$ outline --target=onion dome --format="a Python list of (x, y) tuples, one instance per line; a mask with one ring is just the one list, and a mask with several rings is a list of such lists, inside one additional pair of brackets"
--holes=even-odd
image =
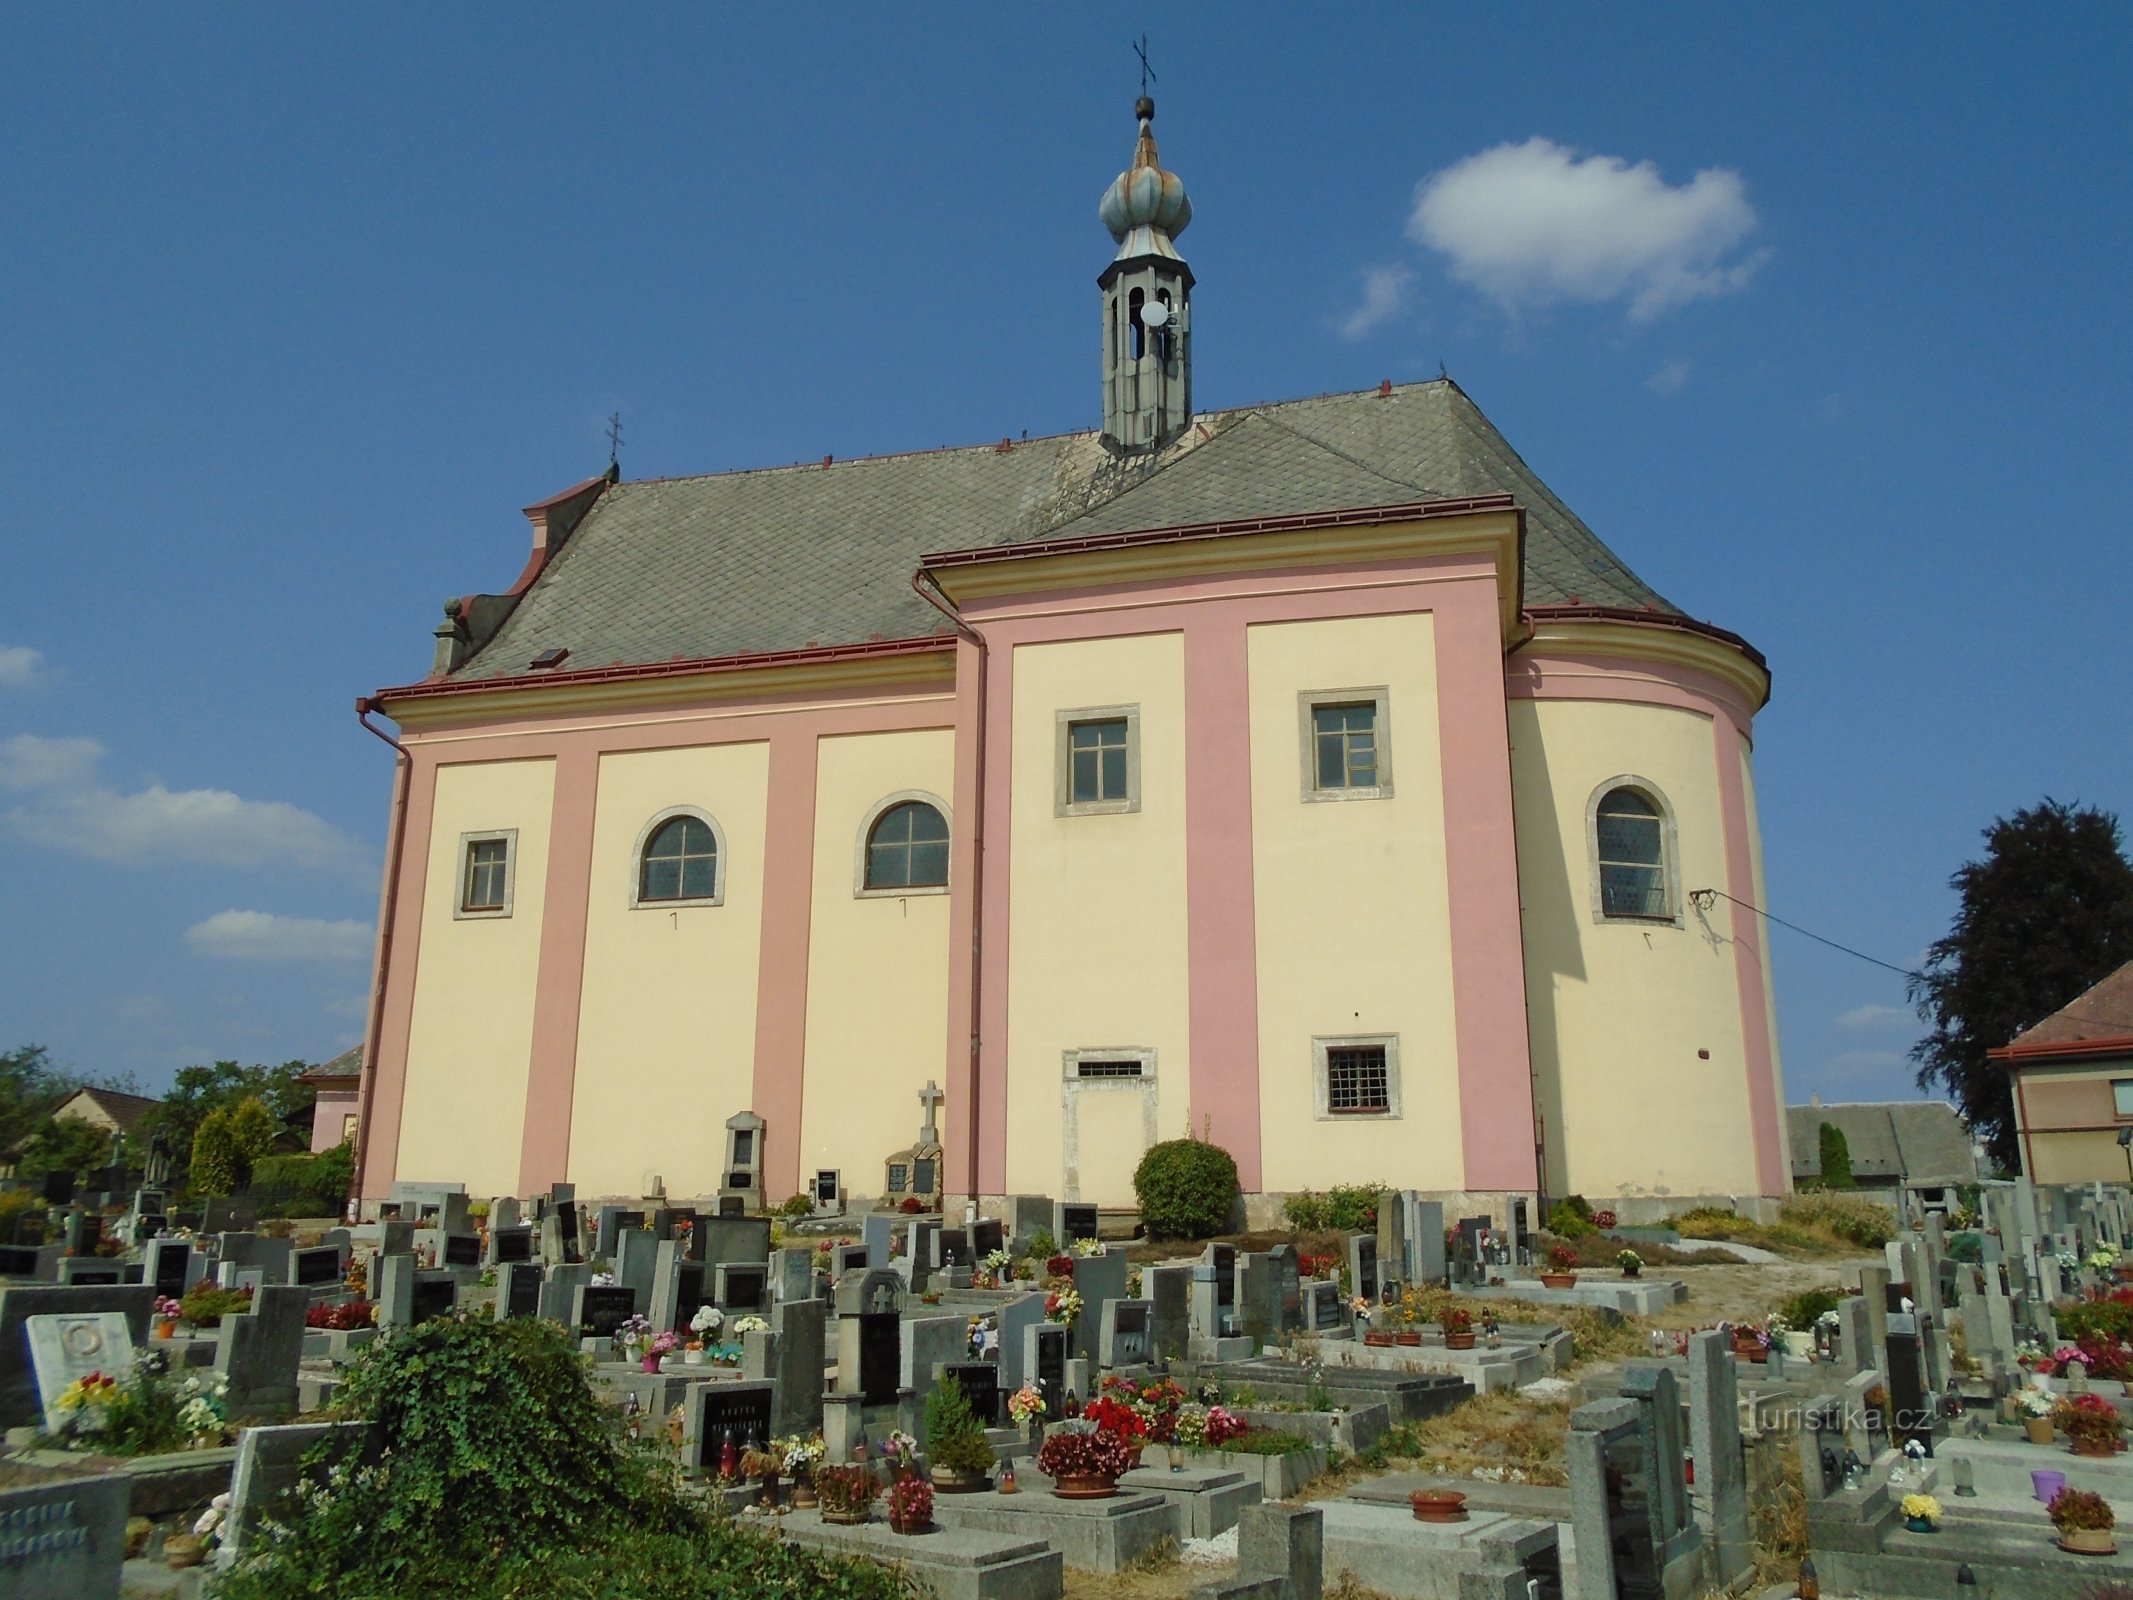
[(1120, 246), (1136, 245), (1130, 252), (1122, 248), (1120, 255), (1148, 253), (1174, 254), (1148, 235), (1175, 237), (1189, 225), (1192, 211), (1183, 180), (1160, 167), (1152, 126), (1155, 102), (1144, 95), (1135, 106), (1140, 128), (1133, 165), (1113, 181), (1100, 202), (1099, 217)]

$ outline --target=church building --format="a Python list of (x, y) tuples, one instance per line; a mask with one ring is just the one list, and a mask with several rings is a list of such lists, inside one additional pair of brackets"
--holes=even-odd
[(1789, 1186), (1773, 1003), (1751, 749), (1770, 674), (1745, 639), (1685, 615), (1643, 582), (1541, 482), (1451, 380), (1215, 411), (1195, 408), (1193, 274), (1177, 245), (1193, 214), (1182, 181), (1160, 167), (1146, 98), (1133, 159), (1098, 207), (1116, 251), (1097, 278), (1102, 426), (1051, 438), (646, 482), (601, 475), (528, 508), (532, 553), (510, 588), (449, 603), (430, 675), (359, 701), (366, 724), (398, 747), (375, 991), (356, 1104), (360, 1195), (381, 1201), (396, 1182), (463, 1182), (472, 1194), (577, 1193), (782, 1200), (823, 1178), (857, 1204), (883, 1196), (924, 1120), (948, 1202), (1025, 1193), (1124, 1206), (1143, 1150), (1189, 1133), (1232, 1153), (1255, 1221), (1296, 1191), (1378, 1182), (1501, 1214), (1510, 1200), (1578, 1193), (1631, 1219), (1709, 1198), (1778, 1198)]

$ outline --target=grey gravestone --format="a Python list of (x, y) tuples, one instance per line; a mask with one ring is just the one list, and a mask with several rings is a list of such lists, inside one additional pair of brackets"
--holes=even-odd
[(587, 1264), (578, 1263), (545, 1267), (539, 1293), (537, 1315), (575, 1328), (576, 1292), (590, 1282), (591, 1270)]
[[(831, 1256), (832, 1266), (831, 1277), (834, 1281), (853, 1271), (864, 1273), (872, 1264), (868, 1248), (863, 1245), (833, 1246)], [(885, 1255), (880, 1266), (887, 1267), (887, 1259)]]
[(903, 1323), (899, 1368), (900, 1386), (923, 1393), (931, 1388), (936, 1366), (962, 1359), (968, 1351), (968, 1321), (962, 1315), (913, 1318)]
[[(221, 1527), (216, 1560), (233, 1563), (243, 1555), (265, 1516), (287, 1521), (299, 1511), (288, 1499), (306, 1478), (323, 1485), (329, 1471), (344, 1461), (374, 1463), (379, 1457), (378, 1436), (369, 1422), (252, 1426), (240, 1433), (227, 1511)], [(334, 1447), (321, 1453), (322, 1459), (306, 1473), (305, 1458), (331, 1441)]]
[(780, 1303), (811, 1298), (815, 1272), (815, 1251), (805, 1248), (782, 1247), (775, 1252), (773, 1264), (776, 1298)]
[(1272, 1295), (1278, 1330), (1284, 1333), (1300, 1330), (1304, 1325), (1300, 1269), (1297, 1251), (1293, 1245), (1282, 1244), (1266, 1253), (1272, 1280)]
[(999, 1368), (992, 1363), (981, 1361), (947, 1363), (941, 1368), (942, 1379), (954, 1378), (979, 1420), (987, 1427), (1003, 1426), (1002, 1397)]
[(836, 1314), (841, 1317), (865, 1313), (896, 1312), (900, 1310), (904, 1295), (904, 1282), (895, 1272), (887, 1270), (869, 1270), (863, 1273), (847, 1274), (839, 1279), (833, 1290), (833, 1303)]
[(124, 1378), (131, 1366), (134, 1348), (126, 1317), (114, 1310), (67, 1315), (35, 1315), (26, 1319), (25, 1332), (46, 1431), (57, 1433), (65, 1423), (68, 1415), (57, 1407), (60, 1396), (74, 1382), (93, 1373)]
[(780, 1436), (811, 1433), (821, 1425), (826, 1345), (826, 1304), (818, 1299), (785, 1302), (775, 1309), (771, 1318), (776, 1339), (774, 1354), (775, 1400), (775, 1432)]
[(1189, 1292), (1192, 1270), (1189, 1266), (1144, 1268), (1142, 1278), (1143, 1294), (1151, 1304), (1151, 1355), (1160, 1360), (1181, 1359), (1185, 1354), (1189, 1332)]
[(1068, 1353), (1068, 1329), (1062, 1324), (1044, 1323), (1026, 1328), (1023, 1365), (1024, 1383), (1035, 1385), (1045, 1397), (1047, 1420), (1063, 1415)]
[(1011, 1392), (1024, 1383), (1025, 1330), (1044, 1321), (1046, 1296), (1039, 1293), (1025, 1293), (1002, 1304), (997, 1312), (999, 1339), (1000, 1383)]
[(716, 1473), (724, 1441), (730, 1436), (737, 1449), (766, 1444), (773, 1437), (774, 1387), (773, 1382), (692, 1383), (684, 1392), (683, 1465), (688, 1471)]
[(637, 1293), (640, 1305), (648, 1305), (651, 1297), (659, 1243), (647, 1229), (625, 1228), (618, 1233), (617, 1248), (614, 1258), (614, 1275), (618, 1284), (632, 1289)]
[(1106, 1369), (1145, 1364), (1151, 1359), (1152, 1302), (1144, 1300), (1112, 1300), (1104, 1304), (1099, 1339), (1100, 1365)]
[(1379, 1282), (1377, 1239), (1371, 1235), (1353, 1235), (1348, 1240), (1348, 1260), (1354, 1292), (1358, 1296), (1374, 1303), (1378, 1300)]
[(1445, 1283), (1447, 1270), (1445, 1226), (1442, 1202), (1416, 1199), (1411, 1204), (1408, 1231), (1409, 1265), (1406, 1273), (1410, 1281), (1419, 1286), (1436, 1286)]
[(1056, 1223), (1053, 1231), (1062, 1250), (1081, 1239), (1096, 1239), (1099, 1234), (1098, 1208), (1094, 1204), (1063, 1202), (1056, 1207)]
[(100, 1477), (71, 1477), (56, 1483), (0, 1490), (0, 1581), (11, 1600), (119, 1600), (133, 1479), (122, 1472)]
[(91, 1258), (63, 1258), (60, 1263), (59, 1282), (65, 1285), (116, 1285), (129, 1281), (123, 1264), (114, 1259), (89, 1257)]
[(1721, 1583), (1730, 1580), (1753, 1561), (1748, 1521), (1745, 1461), (1742, 1451), (1737, 1384), (1738, 1364), (1731, 1354), (1729, 1337), (1717, 1329), (1689, 1335), (1690, 1432), (1696, 1479), (1692, 1494), (1698, 1517), (1715, 1554)]
[(771, 1223), (768, 1218), (730, 1217), (699, 1218), (698, 1229), (706, 1235), (705, 1258), (709, 1263), (732, 1262), (750, 1262), (767, 1265), (769, 1260)]
[(894, 1225), (892, 1217), (881, 1213), (870, 1213), (863, 1219), (862, 1226), (865, 1266), (872, 1268), (887, 1268), (890, 1259)]
[(636, 1299), (635, 1291), (625, 1286), (585, 1286), (577, 1289), (570, 1322), (580, 1338), (611, 1338), (627, 1318), (634, 1314)]
[(1096, 1358), (1100, 1320), (1105, 1301), (1125, 1298), (1129, 1267), (1125, 1252), (1121, 1249), (1107, 1249), (1101, 1256), (1074, 1258), (1073, 1280), (1084, 1301), (1083, 1312), (1076, 1322), (1073, 1354), (1093, 1362)]
[(416, 1258), (407, 1254), (390, 1254), (375, 1258), (373, 1273), (373, 1297), (376, 1303), (375, 1321), (380, 1329), (412, 1325), (413, 1291), (418, 1269)]
[(264, 1286), (255, 1293), (249, 1313), (224, 1319), (218, 1330), (214, 1366), (227, 1382), (226, 1401), (232, 1421), (294, 1411), (298, 1401), (298, 1368), (311, 1298), (309, 1291), (295, 1286)]
[(1011, 1195), (1006, 1197), (1007, 1233), (1018, 1249), (1024, 1249), (1039, 1231), (1055, 1233), (1055, 1203), (1051, 1197), (1032, 1195)]
[(1240, 1256), (1237, 1268), (1237, 1314), (1240, 1332), (1261, 1346), (1274, 1342), (1278, 1328), (1278, 1306), (1271, 1264), (1264, 1254), (1249, 1252)]
[(1330, 1280), (1315, 1280), (1303, 1286), (1307, 1331), (1321, 1337), (1345, 1333), (1349, 1327), (1346, 1308), (1342, 1301), (1337, 1283)]

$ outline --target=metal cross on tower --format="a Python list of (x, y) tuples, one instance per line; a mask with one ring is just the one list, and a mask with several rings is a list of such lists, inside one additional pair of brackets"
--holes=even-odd
[(1149, 64), (1147, 50), (1147, 39), (1145, 32), (1137, 42), (1133, 42), (1131, 47), (1139, 58), (1141, 73), (1141, 96), (1147, 97), (1149, 83), (1157, 78)]
[(607, 434), (610, 444), (610, 471), (617, 470), (619, 462), (619, 450), (622, 439), (622, 431), (618, 412), (610, 414)]

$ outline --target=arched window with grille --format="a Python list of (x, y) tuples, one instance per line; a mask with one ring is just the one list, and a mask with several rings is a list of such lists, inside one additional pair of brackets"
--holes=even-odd
[(652, 819), (640, 836), (632, 887), (632, 904), (640, 906), (715, 905), (722, 900), (724, 855), (722, 836), (715, 821), (702, 811), (676, 807)]
[(1674, 831), (1671, 814), (1657, 788), (1640, 780), (1616, 778), (1597, 790), (1591, 810), (1591, 845), (1595, 879), (1597, 916), (1604, 921), (1677, 922), (1679, 917), (1673, 867)]
[(862, 895), (895, 895), (946, 891), (949, 866), (949, 826), (943, 805), (935, 796), (907, 791), (884, 798), (867, 816), (861, 834), (857, 892)]

